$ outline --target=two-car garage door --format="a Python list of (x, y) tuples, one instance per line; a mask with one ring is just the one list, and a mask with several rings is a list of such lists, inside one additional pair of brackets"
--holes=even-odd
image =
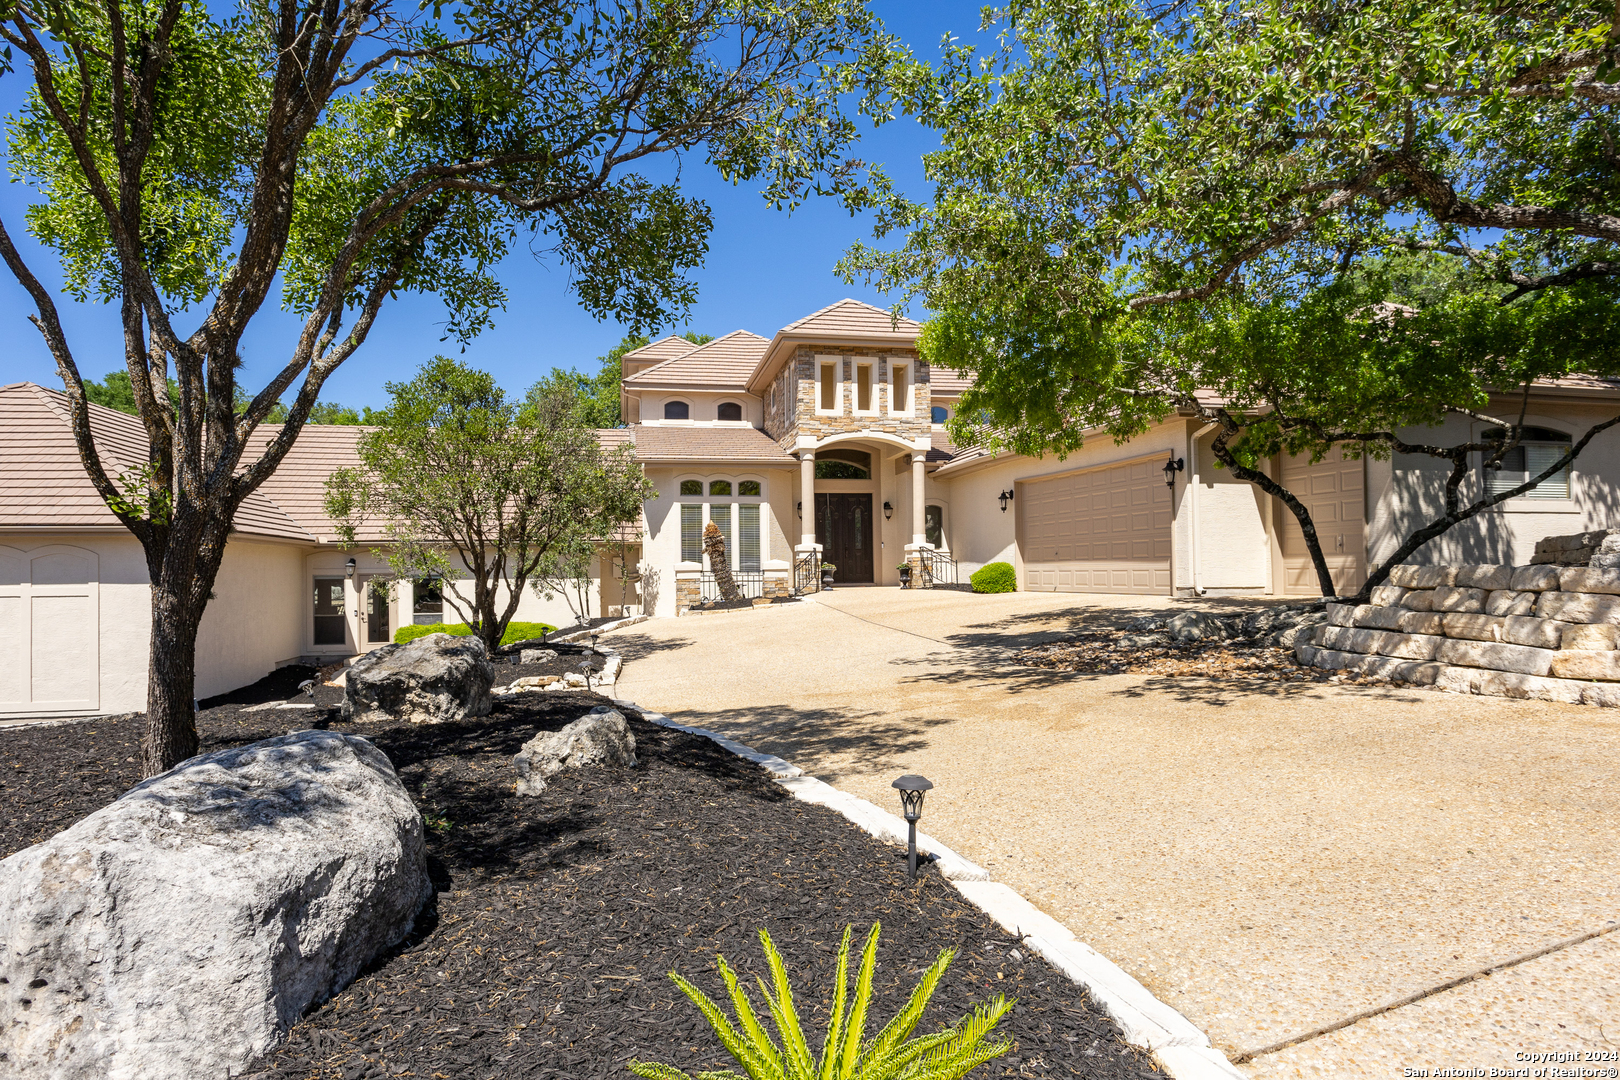
[(1172, 496), (1163, 479), (1161, 460), (1154, 458), (1019, 485), (1017, 495), (1020, 546), (1024, 556), (1026, 588), (1033, 590), (1154, 594), (1170, 594)]

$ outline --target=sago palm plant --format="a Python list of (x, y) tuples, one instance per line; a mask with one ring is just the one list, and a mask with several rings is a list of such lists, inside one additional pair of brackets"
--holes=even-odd
[[(774, 985), (760, 978), (760, 989), (779, 1037), (773, 1040), (759, 1021), (748, 996), (722, 955), (717, 962), (737, 1017), (736, 1025), (704, 992), (673, 971), (670, 978), (698, 1006), (725, 1047), (753, 1080), (957, 1080), (979, 1065), (1009, 1051), (1010, 1041), (985, 1041), (1013, 1003), (999, 995), (943, 1031), (914, 1038), (912, 1032), (955, 952), (944, 949), (923, 975), (905, 1007), (873, 1039), (864, 1038), (881, 924), (874, 923), (866, 942), (853, 1000), (846, 1015), (847, 978), (852, 926), (846, 927), (838, 957), (832, 1014), (819, 1059), (813, 1057), (797, 1015), (784, 963), (765, 930), (759, 931)], [(671, 1065), (632, 1060), (630, 1071), (649, 1080), (694, 1080)], [(730, 1070), (697, 1072), (695, 1080), (744, 1080)]]

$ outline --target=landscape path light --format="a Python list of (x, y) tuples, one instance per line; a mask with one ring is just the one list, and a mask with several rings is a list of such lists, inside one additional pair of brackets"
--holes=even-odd
[(915, 879), (917, 871), (917, 851), (916, 842), (917, 822), (921, 816), (925, 792), (933, 788), (932, 782), (919, 775), (906, 774), (893, 781), (891, 786), (900, 792), (903, 814), (908, 824), (908, 876)]

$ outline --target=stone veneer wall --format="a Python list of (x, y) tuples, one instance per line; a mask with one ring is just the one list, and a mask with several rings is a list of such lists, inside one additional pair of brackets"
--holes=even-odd
[[(787, 450), (792, 450), (800, 434), (820, 439), (835, 434), (875, 429), (911, 440), (932, 433), (929, 365), (907, 349), (841, 346), (803, 345), (797, 347), (792, 361), (784, 365), (777, 378), (776, 405), (767, 408), (765, 432)], [(841, 358), (844, 401), (839, 415), (818, 415), (817, 410), (819, 391), (818, 357), (836, 356)], [(884, 358), (905, 359), (911, 368), (913, 407), (909, 418), (889, 415), (889, 367)], [(854, 413), (854, 358), (874, 359), (877, 413), (864, 415)], [(794, 404), (794, 416), (786, 416), (787, 402)]]
[(1328, 605), (1328, 622), (1296, 638), (1296, 656), (1302, 664), (1333, 670), (1343, 669), (1458, 692), (1620, 707), (1620, 569), (1536, 565), (1515, 567), (1494, 565), (1434, 566), (1401, 565), (1391, 570), (1389, 583), (1372, 589), (1369, 605)]

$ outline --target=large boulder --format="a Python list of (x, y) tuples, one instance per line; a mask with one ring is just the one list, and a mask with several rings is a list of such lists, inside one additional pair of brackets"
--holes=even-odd
[(486, 646), (478, 638), (436, 633), (402, 644), (384, 646), (361, 657), (348, 669), (342, 715), (353, 721), (403, 720), (413, 722), (441, 722), (488, 715), (492, 708), (491, 688), (495, 675)]
[(305, 731), (187, 760), (53, 837), (0, 863), (0, 1074), (66, 1080), (186, 1080), (236, 1075), (276, 1044), (306, 1009), (340, 990), (371, 960), (404, 937), (432, 890), (425, 863), (423, 820), (385, 756), (364, 738), (324, 731)]
[(607, 765), (633, 767), (637, 764), (635, 739), (622, 713), (606, 706), (600, 706), (555, 732), (541, 732), (524, 744), (514, 760), (517, 776), (516, 792), (521, 795), (539, 795), (545, 790), (547, 779), (562, 769)]

